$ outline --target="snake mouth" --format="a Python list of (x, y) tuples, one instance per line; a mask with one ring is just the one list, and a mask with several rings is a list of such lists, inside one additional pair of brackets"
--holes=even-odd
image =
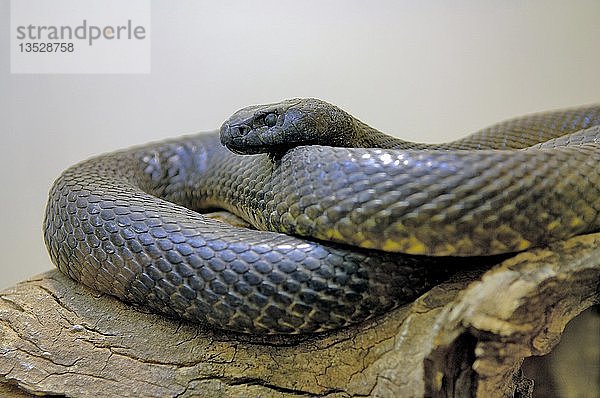
[(238, 155), (250, 155), (267, 154), (275, 158), (280, 158), (289, 150), (294, 147), (287, 145), (279, 145), (257, 146), (237, 146), (234, 144), (224, 144), (230, 151)]
[(220, 129), (220, 138), (221, 144), (228, 148), (232, 152), (241, 155), (251, 155), (263, 153), (274, 154), (281, 154), (285, 152), (293, 146), (288, 143), (280, 142), (281, 141), (277, 135), (271, 134), (267, 134), (259, 129), (250, 127), (248, 124), (229, 124), (225, 122)]
[(246, 125), (232, 125), (224, 124), (220, 130), (220, 141), (222, 145), (226, 147), (232, 152), (236, 154), (243, 155), (256, 154), (264, 152), (266, 147), (249, 143), (251, 137), (249, 137), (250, 127)]
[(237, 154), (245, 154), (244, 147), (245, 141), (243, 137), (250, 129), (248, 125), (231, 125), (225, 122), (220, 129), (220, 141), (222, 145), (226, 147), (231, 151)]

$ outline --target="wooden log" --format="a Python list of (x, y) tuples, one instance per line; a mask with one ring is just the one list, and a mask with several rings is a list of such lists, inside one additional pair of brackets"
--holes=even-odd
[(520, 367), (524, 357), (548, 353), (559, 340), (566, 323), (583, 310), (600, 301), (600, 233), (575, 238), (519, 254), (491, 268), (464, 271), (426, 293), (414, 302), (375, 320), (332, 333), (310, 336), (252, 336), (223, 332), (149, 313), (83, 287), (54, 270), (25, 281), (0, 293), (0, 395), (20, 397), (47, 394), (62, 394), (75, 397), (111, 396), (116, 397), (241, 397), (374, 396), (378, 397), (531, 396), (532, 383), (521, 376)]

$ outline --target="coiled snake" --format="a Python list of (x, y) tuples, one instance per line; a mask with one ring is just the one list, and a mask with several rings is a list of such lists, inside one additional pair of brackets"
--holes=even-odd
[[(501, 123), (451, 143), (439, 145), (414, 144), (384, 135), (332, 105), (316, 99), (297, 99), (241, 109), (222, 125), (220, 140), (232, 150), (222, 147), (217, 133), (188, 136), (98, 156), (67, 169), (51, 187), (44, 222), (44, 237), (51, 259), (64, 274), (94, 289), (168, 314), (230, 330), (254, 333), (307, 333), (328, 330), (359, 322), (412, 299), (447, 276), (452, 264), (466, 261), (460, 257), (513, 252), (600, 229), (600, 105), (534, 115)], [(246, 220), (259, 230), (234, 227), (199, 214), (196, 210), (223, 207)]]

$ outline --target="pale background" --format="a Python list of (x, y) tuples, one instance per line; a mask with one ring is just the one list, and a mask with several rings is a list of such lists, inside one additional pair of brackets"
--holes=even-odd
[(179, 134), (217, 128), (225, 118), (240, 107), (298, 96), (314, 96), (336, 103), (372, 125), (409, 139), (431, 142), (453, 139), (498, 120), (530, 112), (600, 101), (600, 1), (429, 1), (425, 2), (377, 1), (157, 1), (152, 3), (152, 73), (147, 75), (10, 75), (8, 54), (9, 1), (0, 0), (0, 132), (1, 136), (0, 175), (0, 254), (0, 289), (52, 267), (42, 241), (41, 226), (46, 196), (53, 179), (67, 166), (95, 154)]

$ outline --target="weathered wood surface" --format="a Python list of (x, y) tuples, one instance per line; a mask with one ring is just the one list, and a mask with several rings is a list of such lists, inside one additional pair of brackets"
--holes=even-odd
[(55, 271), (44, 273), (0, 293), (0, 395), (20, 397), (30, 394), (62, 394), (75, 397), (119, 396), (178, 397), (202, 396), (213, 397), (296, 397), (317, 396), (338, 397), (499, 396), (530, 396), (531, 383), (519, 375), (523, 357), (548, 353), (558, 341), (566, 323), (587, 307), (599, 302), (600, 260), (600, 234), (592, 234), (521, 254), (490, 269), (465, 271), (427, 293), (412, 304), (398, 309), (379, 319), (334, 333), (309, 337), (253, 337), (213, 331), (141, 311), (109, 297), (92, 292)]

